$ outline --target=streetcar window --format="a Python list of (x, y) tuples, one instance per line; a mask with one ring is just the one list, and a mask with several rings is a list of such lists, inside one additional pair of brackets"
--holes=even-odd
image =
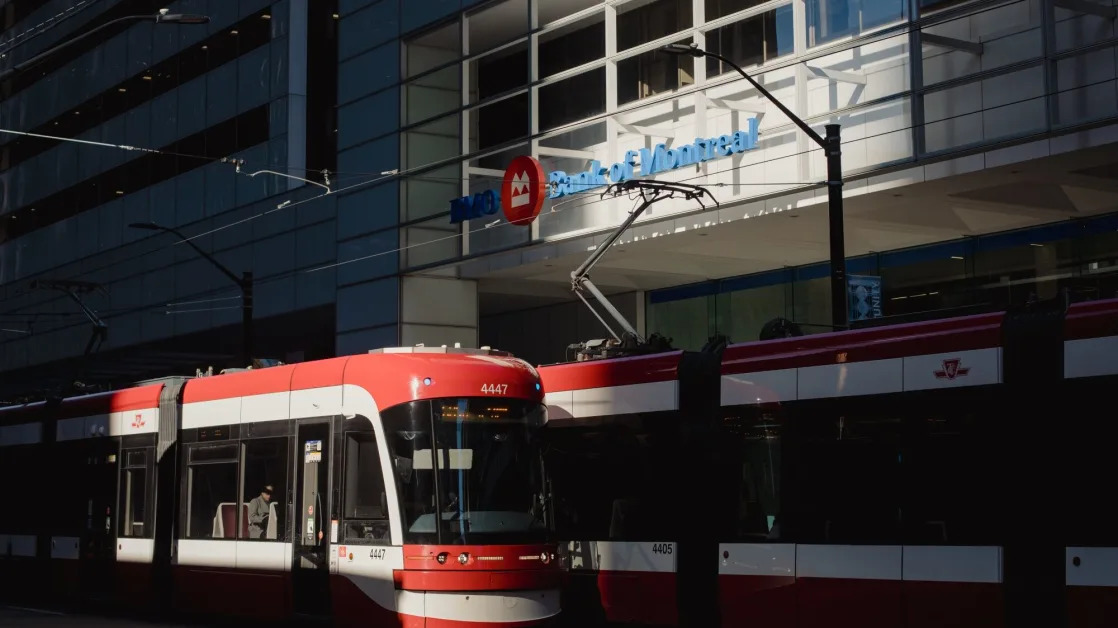
[(899, 417), (891, 414), (877, 414), (866, 410), (869, 400), (827, 400), (819, 402), (804, 402), (789, 411), (789, 430), (795, 433), (785, 442), (786, 482), (791, 492), (789, 508), (782, 513), (781, 534), (798, 542), (817, 543), (891, 543), (899, 540), (902, 460), (900, 439), (902, 427)]
[(1002, 509), (997, 502), (1003, 496), (998, 484), (1000, 454), (994, 435), (997, 431), (992, 414), (978, 413), (972, 403), (960, 403), (938, 408), (930, 408), (925, 404), (926, 413), (917, 413), (910, 418), (905, 475), (906, 483), (904, 513), (907, 543), (966, 545), (999, 545), (1003, 527)]
[[(42, 456), (43, 444), (10, 446), (0, 448), (0, 481), (4, 484), (6, 492), (5, 501), (6, 507), (0, 507), (0, 532), (9, 533), (35, 533), (40, 529), (42, 522), (41, 518), (30, 513), (40, 513), (47, 503), (43, 501), (54, 502), (64, 496), (58, 493), (48, 494), (47, 490), (51, 480), (42, 474), (27, 473), (27, 469), (34, 469)], [(0, 548), (0, 556), (4, 550)]]
[[(73, 535), (83, 529), (91, 508), (90, 497), (84, 490), (90, 471), (88, 467), (88, 454), (85, 450), (87, 444), (80, 441), (68, 441), (55, 444), (51, 452), (51, 464), (57, 468), (46, 481), (47, 503), (50, 514), (49, 519), (50, 533), (58, 535)], [(65, 490), (73, 482), (78, 483), (82, 490)]]
[(732, 410), (723, 420), (723, 427), (729, 451), (734, 452), (734, 477), (726, 477), (727, 489), (736, 490), (737, 496), (733, 525), (737, 539), (756, 541), (781, 539), (781, 527), (776, 524), (780, 508), (782, 423), (779, 414), (754, 407)]
[(124, 462), (120, 483), (120, 537), (129, 537), (150, 538), (152, 531), (152, 523), (147, 515), (148, 471), (146, 450), (134, 450), (124, 452)]
[[(287, 492), (288, 452), (288, 438), (282, 437), (244, 440), (244, 482), (241, 495), (241, 523), (238, 538), (270, 541), (283, 540), (287, 535), (283, 519), (286, 509), (282, 507)], [(270, 493), (264, 491), (271, 486)]]
[(384, 482), (375, 436), (372, 432), (350, 432), (346, 434), (343, 520), (345, 541), (349, 543), (382, 542), (389, 540), (388, 512)]
[(236, 461), (239, 457), (239, 446), (234, 444), (227, 445), (207, 446), (196, 447), (191, 450), (189, 459), (191, 463), (201, 463), (213, 461)]
[(238, 473), (239, 447), (235, 445), (219, 445), (215, 446), (194, 446), (189, 453), (190, 463), (187, 476), (188, 486), (187, 522), (186, 539), (236, 539), (239, 519), (247, 529), (248, 521), (238, 515)]
[(833, 399), (785, 404), (787, 416), (783, 437), (778, 525), (781, 541), (804, 543), (887, 543), (961, 545), (997, 545), (1004, 529), (1000, 467), (1004, 466), (1003, 447), (997, 443), (997, 392), (975, 388), (967, 391), (927, 391), (847, 399)]
[[(546, 462), (555, 498), (555, 520), (560, 536), (569, 538), (623, 541), (655, 541), (672, 538), (684, 518), (692, 515), (666, 505), (666, 497), (694, 489), (686, 484), (695, 471), (678, 465), (680, 413), (675, 412), (613, 416), (604, 424), (557, 428), (547, 433)], [(723, 482), (717, 473), (711, 473), (712, 481)]]
[(446, 544), (495, 543), (508, 539), (542, 538), (545, 533), (544, 492), (536, 434), (544, 419), (544, 406), (521, 400), (501, 398), (453, 398), (404, 404), (381, 412), (400, 498), (406, 543), (442, 543)]
[(144, 523), (147, 518), (145, 514), (146, 490), (146, 469), (131, 469), (125, 471), (122, 483), (122, 490), (124, 501), (122, 512), (120, 537), (145, 537)]
[[(1118, 423), (1106, 417), (1114, 410), (1105, 409), (1118, 382), (1116, 376), (1067, 381), (1058, 397), (1079, 405), (1079, 409), (1070, 409), (1057, 419), (1060, 424), (1058, 440), (1050, 445), (1050, 451), (1039, 453), (1061, 467), (1055, 471), (1063, 493), (1064, 514), (1062, 524), (1066, 526), (1069, 546), (1118, 546), (1118, 528), (1107, 494), (1118, 479), (1118, 458), (1114, 454), (1114, 443), (1118, 441)], [(1094, 405), (1090, 400), (1097, 400), (1101, 405)]]

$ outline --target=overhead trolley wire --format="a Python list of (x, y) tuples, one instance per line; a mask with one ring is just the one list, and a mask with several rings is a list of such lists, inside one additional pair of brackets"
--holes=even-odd
[[(263, 277), (256, 280), (257, 285), (280, 281), (297, 275), (317, 272), (462, 237), (483, 231), (511, 225), (499, 219), (493, 223), (444, 237), (378, 252), (326, 265), (290, 271), (269, 277)], [(214, 228), (175, 242), (179, 244), (244, 224), (281, 210), (299, 206), (321, 198), (328, 194), (321, 194), (296, 201), (289, 200), (278, 203), (275, 208)], [(753, 167), (781, 159), (803, 156), (822, 151), (816, 147), (806, 150), (681, 179), (681, 183)], [(387, 171), (375, 178), (332, 190), (333, 194), (343, 193), (399, 177), (407, 177), (409, 172), (427, 169), (431, 165), (424, 165), (405, 171)], [(538, 219), (542, 220), (551, 215), (603, 202), (609, 199), (595, 198), (573, 198), (553, 205), (549, 211), (541, 213)], [(797, 185), (801, 187), (774, 191), (773, 195), (793, 193), (821, 186), (822, 182), (777, 183), (763, 182), (720, 183), (704, 184), (717, 187), (747, 185)], [(975, 114), (967, 112), (932, 121), (862, 137), (852, 141), (862, 141), (903, 132), (911, 132), (915, 129)], [(1051, 98), (1063, 92), (1086, 89), (1095, 85), (1111, 83), (1114, 79), (1107, 79), (1042, 95), (1002, 104), (984, 111), (986, 112), (1042, 98)], [(105, 265), (85, 270), (77, 276), (82, 277), (147, 256), (149, 251)], [(107, 311), (115, 314), (143, 311), (153, 308), (142, 307)], [(212, 295), (213, 290), (199, 294)], [(569, 207), (565, 203), (578, 203)], [(1019, 141), (1025, 137), (1014, 137)], [(1068, 127), (1069, 132), (1076, 127)], [(398, 228), (408, 228), (404, 225)]]
[(94, 5), (101, 0), (79, 0), (76, 4), (28, 29), (0, 43), (0, 59), (5, 58), (9, 52), (35, 38), (43, 34)]
[(326, 185), (304, 178), (267, 169), (262, 169), (250, 173), (241, 171), (246, 162), (244, 159), (233, 157), (215, 157), (130, 145), (81, 139), (43, 134), (0, 128), (0, 133), (16, 135), (108, 148), (166, 156), (195, 159), (218, 163), (227, 163), (233, 165), (236, 173), (252, 178), (260, 174), (269, 174), (299, 180), (314, 185), (325, 188), (328, 195), (332, 191), (329, 185), (329, 177)]

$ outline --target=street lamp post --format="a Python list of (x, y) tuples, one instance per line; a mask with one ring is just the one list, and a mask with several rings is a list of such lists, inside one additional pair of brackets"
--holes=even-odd
[(108, 27), (118, 23), (129, 21), (151, 21), (157, 24), (207, 24), (211, 19), (206, 15), (191, 14), (169, 13), (167, 9), (161, 9), (157, 15), (140, 15), (126, 16), (109, 21), (74, 37), (70, 38), (55, 46), (44, 51), (39, 54), (16, 65), (0, 74), (0, 83), (17, 73), (21, 72), (63, 49), (72, 45)]
[(739, 66), (721, 55), (700, 49), (696, 44), (675, 43), (661, 47), (660, 51), (671, 54), (715, 58), (735, 69), (756, 89), (824, 150), (827, 160), (827, 181), (829, 205), (830, 259), (831, 273), (832, 325), (837, 330), (846, 329), (848, 312), (844, 240), (840, 124), (825, 124), (825, 137), (822, 137), (759, 84)]
[(150, 222), (146, 223), (133, 223), (128, 226), (132, 228), (167, 232), (177, 236), (184, 242), (190, 246), (201, 256), (207, 260), (238, 285), (242, 292), (242, 337), (243, 364), (247, 365), (251, 363), (253, 350), (252, 342), (253, 338), (252, 330), (253, 316), (253, 272), (245, 271), (239, 277), (211, 255), (203, 250), (175, 229)]

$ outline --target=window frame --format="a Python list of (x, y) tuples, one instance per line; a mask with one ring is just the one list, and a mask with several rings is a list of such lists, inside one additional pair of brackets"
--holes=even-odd
[[(727, 406), (722, 409), (722, 417), (738, 416), (748, 418), (769, 410), (780, 424), (780, 452), (775, 537), (760, 542), (833, 545), (912, 545), (935, 546), (964, 545), (988, 546), (1005, 544), (1006, 526), (984, 516), (1005, 510), (997, 505), (1005, 489), (1005, 458), (1000, 455), (951, 456), (959, 451), (986, 452), (1003, 441), (1000, 433), (1005, 427), (997, 412), (1007, 391), (1002, 384), (936, 389), (863, 396), (788, 401), (780, 404)], [(815, 525), (832, 518), (827, 505), (816, 498), (827, 489), (819, 480), (829, 475), (826, 452), (842, 455), (831, 446), (836, 440), (818, 438), (827, 428), (819, 424), (841, 418), (896, 419), (892, 442), (899, 457), (888, 504), (876, 493), (869, 502), (876, 507), (890, 505), (899, 510), (900, 517), (886, 535), (855, 539)], [(927, 423), (936, 417), (959, 418), (965, 431), (959, 436), (951, 435), (941, 449)], [(952, 475), (935, 474), (938, 459), (950, 456), (960, 471)], [(983, 503), (988, 508), (972, 517), (961, 516), (968, 505)], [(740, 542), (759, 542), (755, 536), (737, 534), (734, 539)], [(972, 478), (961, 492), (956, 482), (962, 474)], [(943, 515), (940, 520), (920, 520), (920, 515)], [(934, 499), (944, 494), (953, 495), (947, 503)], [(962, 522), (962, 535), (950, 524)], [(839, 478), (857, 478), (849, 473)], [(961, 470), (976, 470), (965, 475)]]
[[(122, 446), (120, 453), (117, 513), (117, 538), (150, 539), (154, 537), (155, 517), (155, 474), (154, 463), (155, 447), (151, 445), (130, 447)], [(131, 515), (129, 507), (132, 497), (129, 490), (132, 479), (132, 472), (141, 471), (144, 483), (143, 492), (144, 505), (143, 509), (145, 521), (141, 522), (142, 534), (126, 534), (126, 525)], [(145, 455), (143, 464), (131, 464), (129, 454), (141, 452)], [(134, 532), (135, 521), (131, 521), (131, 527)]]
[[(383, 454), (381, 442), (371, 424), (367, 423), (356, 428), (349, 426), (339, 431), (341, 470), (338, 494), (340, 498), (337, 508), (338, 514), (339, 534), (338, 543), (352, 545), (366, 545), (379, 546), (392, 544), (391, 523), (391, 513), (394, 505), (389, 501), (387, 488), (383, 472)], [(351, 439), (358, 444), (357, 449), (362, 450), (360, 437), (366, 437), (371, 440), (376, 458), (374, 467), (379, 478), (379, 485), (384, 498), (382, 518), (356, 517), (349, 517), (347, 511), (350, 500), (350, 447)], [(350, 537), (349, 532), (351, 523), (368, 524), (384, 524), (385, 535), (381, 538)], [(362, 482), (356, 481), (357, 486), (361, 488)], [(363, 468), (358, 466), (358, 472)]]
[[(194, 469), (201, 467), (233, 464), (235, 478), (234, 491), (238, 491), (241, 480), (241, 471), (243, 454), (239, 439), (231, 429), (229, 437), (221, 440), (189, 442), (185, 444), (182, 460), (181, 502), (180, 527), (176, 537), (182, 540), (198, 540), (236, 542), (237, 533), (230, 537), (213, 538), (211, 531), (209, 536), (201, 536), (194, 534), (191, 528), (193, 508)], [(226, 447), (236, 450), (236, 458), (217, 458), (210, 460), (192, 461), (192, 454), (196, 451), (215, 448)], [(237, 508), (236, 525), (239, 532), (241, 522), (241, 510)]]
[(293, 457), (291, 436), (286, 431), (282, 433), (242, 437), (239, 442), (238, 499), (238, 518), (246, 511), (247, 504), (259, 494), (249, 493), (247, 484), (248, 449), (253, 443), (270, 442), (282, 442), (281, 454), (280, 458), (285, 476), (281, 486), (272, 481), (275, 491), (270, 502), (276, 506), (276, 513), (279, 518), (275, 538), (260, 538), (242, 537), (241, 532), (244, 524), (238, 520), (236, 540), (248, 542), (281, 543), (285, 542), (290, 538), (291, 522), (287, 506), (288, 496), (292, 490), (291, 482)]

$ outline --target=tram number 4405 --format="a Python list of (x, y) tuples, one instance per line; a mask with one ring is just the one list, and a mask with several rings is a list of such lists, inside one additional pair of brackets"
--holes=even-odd
[(480, 391), (484, 394), (505, 394), (508, 388), (507, 384), (483, 384)]
[(673, 553), (673, 543), (654, 543), (652, 546), (652, 551), (653, 553), (669, 555)]

